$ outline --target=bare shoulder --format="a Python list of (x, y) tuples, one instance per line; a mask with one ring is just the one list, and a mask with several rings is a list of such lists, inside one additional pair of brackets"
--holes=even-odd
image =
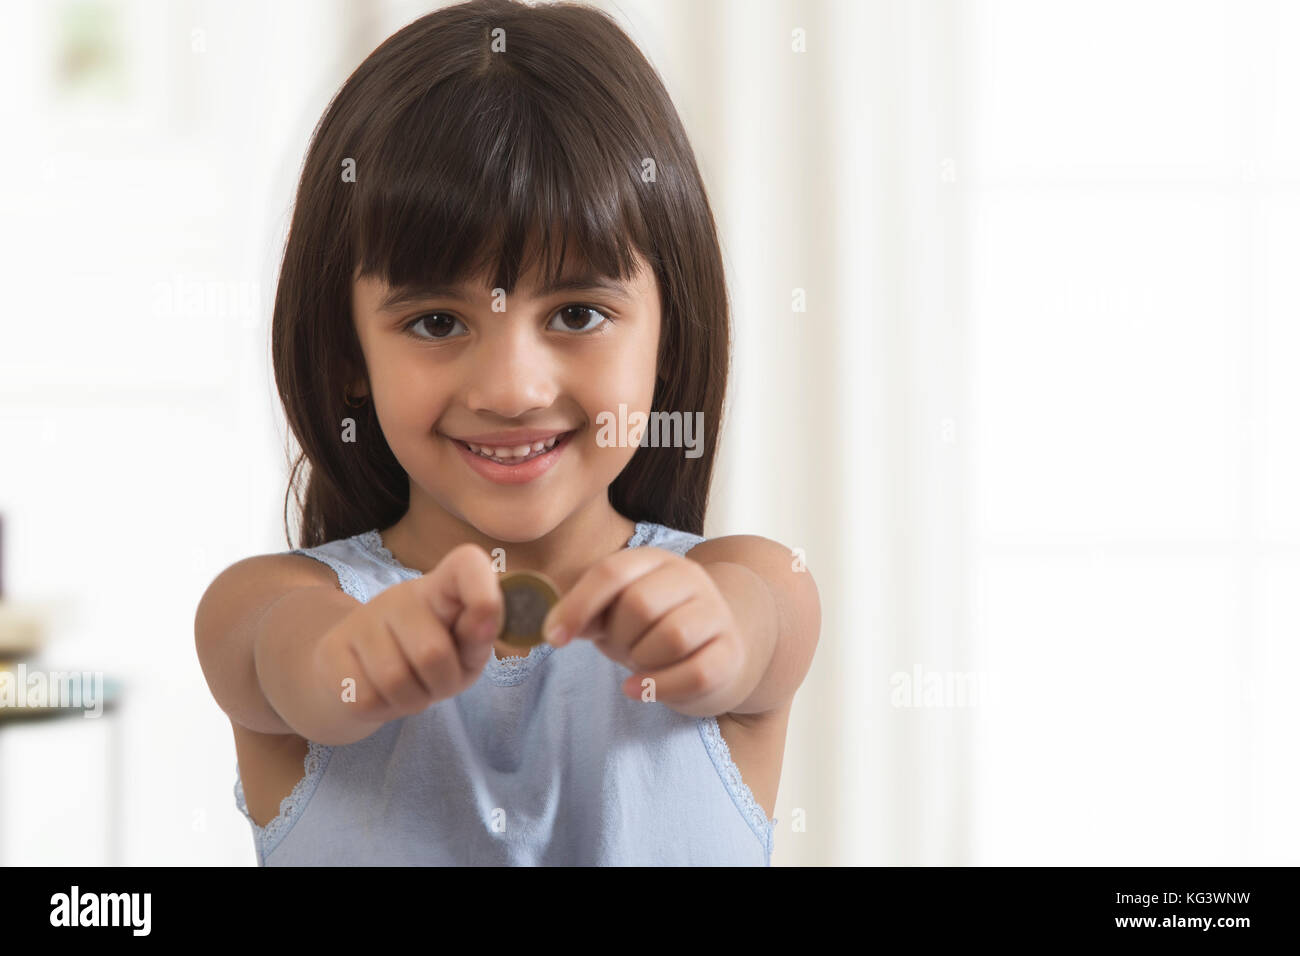
[(305, 555), (283, 554), (267, 554), (244, 558), (225, 568), (210, 584), (201, 598), (196, 610), (195, 625), (196, 639), (202, 641), (206, 636), (219, 637), (251, 623), (288, 592), (305, 587), (338, 588), (338, 580), (333, 570), (324, 564)]
[[(223, 570), (208, 587), (198, 605), (195, 622), (196, 641), (200, 643), (201, 657), (216, 654), (220, 644), (227, 640), (238, 642), (238, 635), (252, 627), (259, 617), (284, 596), (302, 588), (338, 589), (338, 579), (331, 568), (305, 555), (269, 554), (243, 558)], [(279, 804), (304, 774), (304, 763), (309, 747), (308, 740), (295, 733), (266, 733), (249, 728), (229, 715), (240, 774), (249, 813), (259, 826), (264, 826), (279, 813)]]
[[(267, 700), (255, 670), (255, 646), (259, 625), (282, 601), (295, 596), (317, 601), (324, 610), (330, 605), (340, 614), (356, 601), (341, 590), (332, 568), (304, 555), (274, 554), (245, 558), (227, 567), (212, 581), (199, 601), (194, 616), (194, 638), (198, 661), (217, 704), (229, 717), (258, 732), (276, 734), (291, 730)], [(296, 620), (292, 613), (286, 620)]]
[[(784, 645), (792, 649), (784, 666), (792, 666), (801, 674), (805, 674), (820, 632), (820, 597), (801, 551), (757, 535), (732, 535), (705, 540), (688, 551), (686, 556), (700, 564), (729, 563), (745, 566), (765, 582), (771, 595), (779, 634)], [(758, 713), (726, 713), (716, 717), (719, 729), (740, 774), (770, 819), (774, 816), (794, 691), (777, 707)]]
[(783, 640), (793, 641), (801, 650), (798, 656), (802, 659), (801, 673), (805, 673), (820, 634), (821, 624), (821, 608), (819, 591), (807, 564), (805, 551), (799, 548), (791, 548), (770, 539), (754, 535), (731, 535), (709, 539), (698, 544), (687, 552), (687, 557), (701, 564), (730, 563), (744, 566), (764, 581), (774, 601), (779, 630)]
[(761, 576), (770, 585), (777, 585), (805, 603), (819, 604), (817, 588), (807, 564), (806, 553), (802, 548), (792, 548), (768, 538), (756, 535), (738, 534), (711, 538), (701, 542), (687, 551), (686, 556), (699, 563), (726, 562), (742, 564)]

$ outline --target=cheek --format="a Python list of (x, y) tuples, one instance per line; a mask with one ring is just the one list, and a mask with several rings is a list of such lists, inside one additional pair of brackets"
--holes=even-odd
[(638, 369), (604, 366), (598, 373), (584, 380), (572, 394), (577, 403), (582, 407), (589, 422), (595, 424), (601, 414), (618, 416), (621, 405), (626, 411), (637, 410), (648, 411), (652, 395), (651, 389), (640, 381), (640, 373)]
[(631, 406), (648, 408), (653, 396), (655, 380), (655, 351), (652, 344), (643, 346), (639, 344), (635, 347), (626, 348), (602, 357), (599, 362), (591, 363), (583, 372), (580, 387), (585, 398), (613, 409), (621, 402)]
[(447, 401), (445, 375), (432, 374), (427, 366), (416, 362), (398, 361), (371, 372), (371, 384), (381, 422), (398, 430), (413, 430), (427, 431), (439, 417)]

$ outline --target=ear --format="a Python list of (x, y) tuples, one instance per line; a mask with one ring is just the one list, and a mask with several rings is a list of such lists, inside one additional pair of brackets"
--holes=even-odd
[(343, 391), (343, 401), (350, 407), (360, 407), (369, 396), (368, 382), (365, 376), (349, 379)]

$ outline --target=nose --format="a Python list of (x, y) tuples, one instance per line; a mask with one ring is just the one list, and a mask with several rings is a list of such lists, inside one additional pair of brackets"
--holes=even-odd
[(505, 418), (521, 418), (531, 411), (546, 409), (554, 404), (559, 390), (555, 362), (536, 331), (523, 322), (515, 322), (500, 315), (500, 322), (486, 329), (469, 356), (465, 402), (472, 411), (492, 413)]

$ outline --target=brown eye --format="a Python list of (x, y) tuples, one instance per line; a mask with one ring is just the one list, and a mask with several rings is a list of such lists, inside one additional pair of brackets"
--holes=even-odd
[[(561, 308), (555, 315), (563, 324), (563, 330), (577, 332), (587, 332), (598, 328), (607, 321), (611, 321), (608, 316), (596, 309), (583, 305), (570, 305)], [(593, 324), (593, 318), (597, 320)]]
[[(406, 329), (418, 338), (427, 339), (442, 339), (456, 337), (450, 334), (460, 322), (460, 320), (445, 313), (433, 313), (418, 317), (407, 325)], [(422, 335), (414, 332), (415, 328), (423, 325), (428, 334)]]

